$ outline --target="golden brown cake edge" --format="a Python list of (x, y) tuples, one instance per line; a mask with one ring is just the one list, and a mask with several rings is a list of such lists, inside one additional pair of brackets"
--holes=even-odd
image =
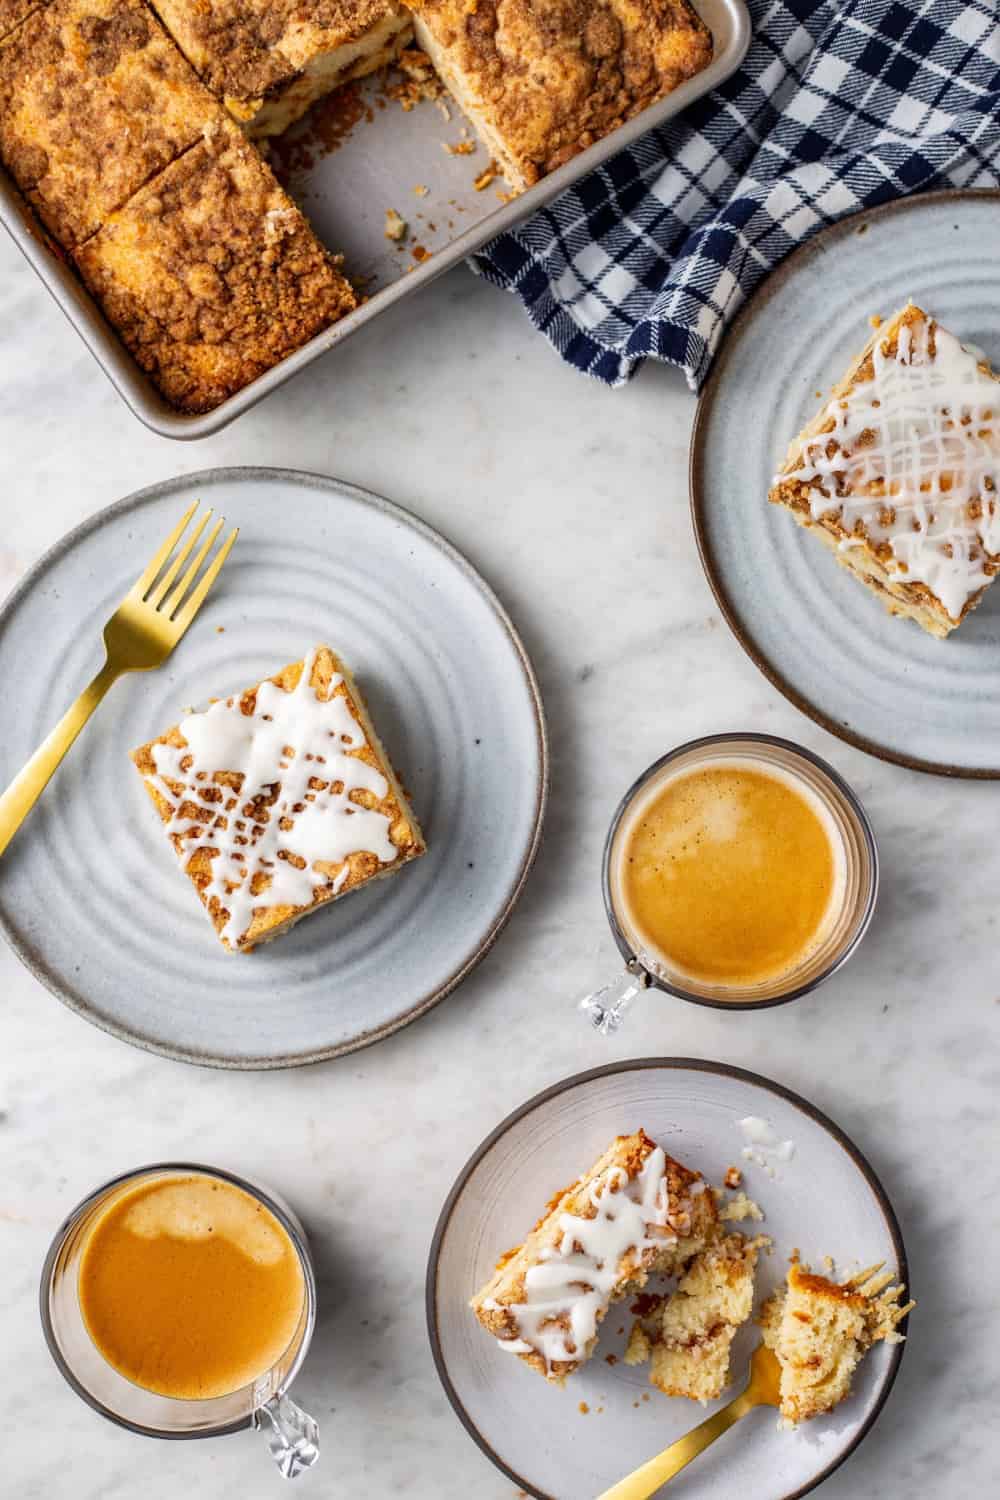
[[(299, 907), (276, 906), (258, 908), (238, 948), (234, 948), (221, 936), (228, 916), (224, 910), (210, 908), (197, 877), (205, 873), (211, 859), (199, 860), (200, 850), (180, 870), (195, 888), (226, 951), (245, 953), (280, 936), (302, 918), (365, 884), (389, 875), (426, 852), (426, 842), (406, 794), (378, 736), (353, 674), (334, 651), (325, 646), (318, 648), (310, 682), (315, 690), (326, 692), (334, 675), (340, 675), (350, 707), (366, 735), (366, 746), (356, 754), (383, 774), (390, 785), (388, 800), (396, 809), (388, 835), (399, 852), (399, 858), (386, 868), (365, 852), (348, 856), (349, 874), (338, 890), (319, 889), (311, 905)], [(171, 821), (172, 809), (149, 779), (157, 775), (152, 746), (159, 744), (184, 745), (183, 721), (129, 753), (162, 823)], [(251, 699), (264, 681), (271, 681), (290, 693), (298, 684), (306, 658), (301, 658), (231, 697), (242, 703)], [(339, 868), (330, 867), (328, 873), (333, 877)], [(173, 845), (178, 862), (181, 849)]]

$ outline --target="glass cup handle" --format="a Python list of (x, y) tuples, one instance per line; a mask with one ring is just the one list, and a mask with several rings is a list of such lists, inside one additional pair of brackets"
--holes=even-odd
[(587, 1015), (593, 1027), (607, 1037), (612, 1034), (621, 1026), (625, 1013), (650, 983), (649, 975), (637, 959), (631, 959), (624, 972), (598, 990), (589, 994), (579, 1001), (577, 1008)]
[[(264, 1430), (270, 1454), (284, 1478), (293, 1479), (316, 1463), (319, 1457), (319, 1430), (316, 1420), (286, 1395), (272, 1397), (253, 1411), (252, 1422), (253, 1430)], [(270, 1427), (265, 1431), (265, 1421)]]

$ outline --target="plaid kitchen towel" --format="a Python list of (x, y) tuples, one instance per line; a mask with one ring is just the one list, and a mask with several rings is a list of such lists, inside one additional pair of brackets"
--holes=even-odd
[(754, 34), (744, 63), (728, 81), (667, 125), (650, 133), (517, 229), (498, 237), (473, 259), (474, 270), (520, 297), (532, 320), (569, 364), (613, 386), (625, 382), (647, 355), (683, 368), (693, 389), (700, 387), (727, 325), (757, 285), (795, 246), (835, 219), (909, 193), (938, 186), (993, 187), (1000, 185), (1000, 0), (749, 0)]

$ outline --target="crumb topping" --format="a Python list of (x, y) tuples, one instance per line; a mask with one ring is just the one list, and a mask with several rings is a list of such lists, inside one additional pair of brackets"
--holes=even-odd
[(175, 404), (188, 411), (209, 409), (356, 305), (353, 292), (264, 163), (235, 126), (223, 123), (139, 194), (77, 253), (78, 267), (135, 356)]
[(25, 19), (41, 4), (44, 0), (0, 0), (0, 41)]
[(303, 915), (422, 854), (426, 847), (347, 670), (329, 647), (322, 646), (251, 688), (189, 715), (168, 732), (131, 753), (186, 875), (195, 887), (225, 948), (245, 952), (278, 935)]
[(333, 49), (359, 39), (387, 15), (398, 13), (400, 7), (391, 0), (205, 0), (196, 6), (189, 0), (152, 0), (163, 19), (208, 85), (218, 94), (246, 102), (272, 93), (294, 78), (313, 53)]
[(431, 48), (438, 67), (466, 109), (487, 123), (504, 149), (502, 164), (515, 179), (531, 184), (706, 66), (713, 54), (710, 33), (685, 0), (484, 0), (412, 0), (418, 23), (418, 38)]
[(140, 0), (59, 0), (36, 13), (0, 47), (0, 156), (47, 226), (68, 247), (81, 242), (149, 178), (191, 145), (219, 108)]
[(864, 355), (815, 420), (800, 434), (772, 488), (771, 498), (801, 513), (803, 521), (827, 529), (847, 565), (868, 560), (878, 565), (878, 581), (912, 603), (937, 607), (945, 630), (958, 624), (1000, 568), (1000, 385), (987, 362), (911, 303), (873, 336)]
[(670, 1158), (641, 1130), (629, 1137), (618, 1137), (591, 1170), (569, 1188), (554, 1197), (524, 1244), (505, 1256), (494, 1275), (472, 1301), (476, 1316), (506, 1352), (515, 1354), (557, 1385), (589, 1357), (608, 1304), (638, 1294), (651, 1273), (674, 1274), (715, 1235), (715, 1203), (699, 1175)]

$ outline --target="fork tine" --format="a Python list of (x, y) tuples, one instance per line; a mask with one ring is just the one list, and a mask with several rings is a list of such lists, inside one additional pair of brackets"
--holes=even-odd
[(157, 607), (201, 536), (204, 529), (213, 514), (211, 507), (205, 512), (182, 549), (178, 553), (167, 571), (156, 585), (154, 591), (148, 595), (145, 602), (153, 608)]
[(164, 565), (198, 507), (200, 501), (196, 500), (187, 510), (181, 520), (155, 555), (146, 569), (134, 585), (133, 594), (142, 599), (155, 580), (160, 570)]
[(237, 527), (229, 535), (202, 579), (173, 622), (179, 628), (179, 634), (183, 634), (193, 620), (221, 569), (239, 534)]
[(162, 612), (172, 618), (191, 586), (208, 554), (215, 542), (224, 524), (225, 518), (219, 517), (181, 579), (162, 606)]

